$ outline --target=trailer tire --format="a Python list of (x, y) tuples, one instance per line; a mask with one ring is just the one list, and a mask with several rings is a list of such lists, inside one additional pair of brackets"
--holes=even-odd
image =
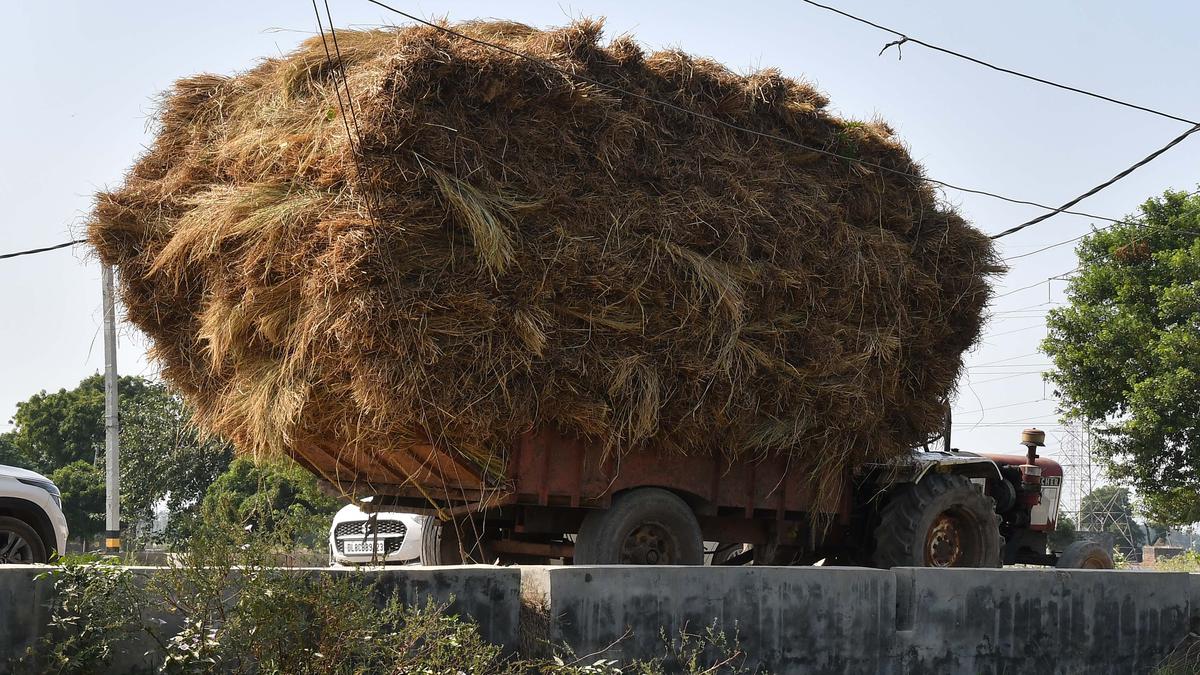
[(993, 500), (984, 494), (966, 477), (948, 474), (932, 474), (925, 477), (918, 483), (903, 486), (881, 509), (879, 523), (875, 530), (874, 564), (881, 568), (906, 566), (927, 567), (1001, 567), (999, 521)]
[(639, 488), (617, 495), (609, 509), (592, 511), (584, 519), (577, 538), (574, 562), (579, 565), (631, 564), (702, 565), (704, 561), (703, 536), (694, 512), (679, 496), (661, 488)]
[(474, 534), (476, 530), (470, 520), (441, 522), (433, 516), (427, 516), (422, 528), (422, 536), (420, 561), (423, 566), (471, 564), (490, 564), (496, 562), (497, 558), (487, 545), (486, 537)]
[(1100, 544), (1094, 541), (1076, 541), (1068, 546), (1059, 557), (1055, 567), (1062, 569), (1115, 569), (1115, 564), (1111, 552)]

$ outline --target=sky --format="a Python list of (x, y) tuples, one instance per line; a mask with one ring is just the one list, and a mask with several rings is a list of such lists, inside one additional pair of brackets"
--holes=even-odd
[[(583, 16), (606, 16), (608, 37), (630, 33), (648, 48), (676, 47), (715, 59), (740, 72), (771, 66), (813, 83), (830, 96), (834, 112), (855, 119), (885, 118), (933, 178), (1045, 204), (1060, 204), (1111, 177), (1187, 129), (1184, 124), (1011, 77), (912, 44), (878, 53), (893, 36), (801, 2), (742, 3), (593, 1), (421, 2), (396, 2), (396, 6), (421, 17), (504, 18), (545, 28)], [(6, 41), (14, 58), (0, 75), (8, 105), (0, 105), (0, 204), (0, 254), (80, 238), (95, 191), (116, 184), (148, 143), (156, 95), (180, 77), (199, 72), (231, 73), (250, 67), (256, 59), (288, 51), (316, 29), (309, 0), (173, 2), (64, 0), (53, 3), (10, 3)], [(1000, 65), (1193, 119), (1200, 118), (1200, 49), (1193, 30), (1200, 22), (1200, 3), (1097, 1), (966, 3), (943, 0), (909, 3), (826, 0), (838, 7), (921, 39)], [(1020, 428), (1035, 425), (1050, 429), (1050, 455), (1060, 438), (1053, 392), (1039, 375), (1049, 360), (1037, 352), (1047, 309), (1064, 300), (1064, 281), (1045, 281), (1077, 266), (1069, 244), (1012, 261), (1010, 273), (995, 282), (998, 296), (991, 305), (993, 316), (979, 345), (966, 356), (967, 369), (955, 405), (954, 445), (977, 451), (1016, 451)], [(6, 319), (0, 334), (0, 429), (4, 429), (18, 402), (39, 391), (69, 387), (103, 367), (99, 263), (81, 246), (0, 262), (0, 311)], [(1200, 182), (1200, 133), (1076, 208), (1118, 219), (1164, 189), (1195, 190)], [(994, 234), (1043, 211), (946, 189), (944, 197), (981, 230)], [(1003, 256), (1019, 255), (1079, 235), (1104, 222), (1060, 214), (998, 243)], [(407, 21), (363, 0), (329, 0), (336, 27), (360, 27)], [(120, 329), (119, 372), (153, 377), (144, 340), (127, 324)]]

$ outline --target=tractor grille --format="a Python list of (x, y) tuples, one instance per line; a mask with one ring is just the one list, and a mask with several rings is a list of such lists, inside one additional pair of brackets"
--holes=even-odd
[(334, 536), (339, 552), (344, 553), (343, 539), (352, 539), (356, 540), (373, 539), (378, 535), (378, 539), (383, 542), (385, 555), (389, 555), (399, 550), (404, 540), (407, 530), (404, 524), (398, 520), (383, 519), (374, 521), (368, 520), (349, 521), (340, 523), (335, 527)]

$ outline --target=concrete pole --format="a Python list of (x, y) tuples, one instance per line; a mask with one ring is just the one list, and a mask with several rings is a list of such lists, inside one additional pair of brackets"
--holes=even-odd
[(106, 549), (111, 555), (120, 552), (120, 517), (118, 387), (116, 357), (116, 323), (112, 268), (107, 265), (102, 265), (102, 282), (105, 374), (106, 502)]

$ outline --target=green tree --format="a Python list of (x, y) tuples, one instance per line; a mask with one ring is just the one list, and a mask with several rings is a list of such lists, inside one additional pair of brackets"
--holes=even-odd
[(290, 459), (257, 462), (240, 456), (210, 487), (203, 501), (202, 511), (205, 522), (219, 524), (234, 524), (260, 532), (271, 532), (285, 528), (293, 535), (296, 542), (308, 546), (316, 546), (327, 534), (331, 518), (342, 505), (339, 500), (322, 492), (312, 474)]
[(1083, 239), (1078, 247), (1079, 273), (1068, 285), (1069, 305), (1048, 313), (1048, 336), (1042, 346), (1056, 366), (1048, 375), (1068, 416), (1097, 423), (1096, 451), (1113, 475), (1121, 476), (1147, 498), (1146, 512), (1167, 525), (1200, 521), (1200, 240), (1200, 196), (1168, 191), (1161, 197), (1148, 200), (1140, 208), (1141, 223), (1129, 222), (1100, 230)]
[[(165, 503), (169, 512), (168, 538), (175, 540), (186, 537), (199, 512), (201, 502), (210, 484), (229, 466), (233, 453), (231, 445), (222, 439), (203, 437), (192, 426), (190, 412), (180, 397), (164, 385), (138, 377), (124, 377), (119, 379), (119, 400), (122, 520), (127, 539), (135, 542), (148, 536), (144, 525), (152, 519), (157, 505)], [(42, 392), (19, 404), (13, 420), (14, 430), (0, 437), (0, 456), (12, 463), (50, 474), (75, 462), (103, 466), (105, 433), (103, 379), (99, 374), (85, 378), (76, 388), (52, 393)], [(102, 519), (103, 503), (93, 512)]]
[(54, 471), (49, 477), (57, 486), (61, 492), (63, 513), (67, 520), (71, 535), (80, 539), (85, 545), (105, 529), (105, 511), (106, 495), (105, 478), (102, 470), (90, 463), (82, 460), (78, 460)]
[[(93, 463), (103, 450), (105, 428), (104, 405), (104, 382), (101, 373), (86, 377), (76, 388), (49, 393), (42, 391), (17, 404), (17, 410), (12, 420), (15, 429), (9, 434), (9, 440), (28, 467), (47, 474), (78, 459)], [(139, 377), (120, 377), (117, 384), (124, 400), (137, 400), (152, 383)]]
[(32, 468), (28, 462), (28, 458), (24, 454), (19, 451), (12, 438), (13, 434), (10, 432), (0, 434), (0, 465), (17, 466), (21, 468)]
[[(179, 395), (158, 383), (149, 386), (142, 395), (122, 405), (121, 440), (122, 507), (128, 522), (138, 524), (151, 522), (156, 506), (165, 502), (168, 515), (167, 531), (163, 534), (169, 542), (176, 543), (190, 536), (194, 529), (203, 499), (210, 486), (229, 466), (233, 458), (233, 448), (226, 440), (200, 435), (192, 424), (191, 413)], [(130, 535), (144, 538), (148, 534), (135, 529)]]
[(1072, 519), (1065, 515), (1059, 515), (1056, 522), (1056, 526), (1054, 531), (1049, 534), (1049, 541), (1050, 549), (1054, 551), (1062, 551), (1077, 539), (1077, 529), (1076, 525)]

